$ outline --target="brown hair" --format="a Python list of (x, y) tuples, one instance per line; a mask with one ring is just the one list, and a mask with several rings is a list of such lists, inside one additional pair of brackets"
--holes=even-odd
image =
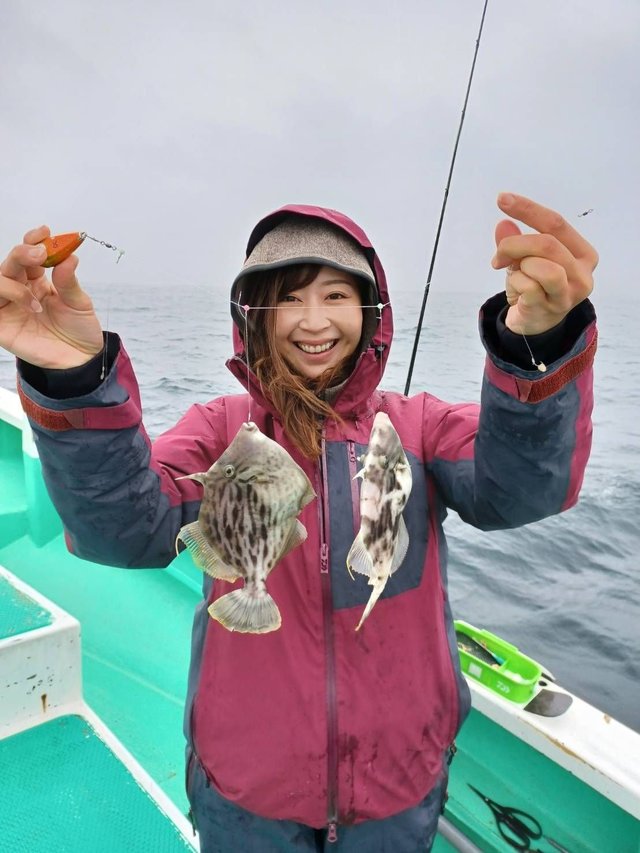
[[(276, 344), (277, 311), (273, 310), (249, 311), (248, 323), (249, 341), (244, 340), (246, 330), (241, 324), (240, 329), (247, 356), (265, 394), (279, 413), (286, 433), (294, 445), (308, 458), (317, 459), (321, 452), (322, 421), (328, 417), (340, 422), (340, 417), (322, 397), (324, 391), (347, 376), (353, 364), (355, 354), (313, 380), (306, 378), (295, 372), (278, 350)], [(257, 308), (275, 308), (286, 295), (313, 282), (321, 269), (319, 264), (295, 264), (273, 270), (250, 273), (246, 296), (251, 306)]]

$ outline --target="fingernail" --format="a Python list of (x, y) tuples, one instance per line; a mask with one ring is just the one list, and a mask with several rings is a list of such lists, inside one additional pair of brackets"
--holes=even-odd
[(43, 245), (38, 245), (29, 250), (29, 255), (32, 259), (36, 260), (43, 259), (46, 255), (46, 247)]
[(501, 193), (499, 197), (499, 201), (502, 206), (509, 206), (513, 203), (515, 199), (513, 195), (509, 193)]
[(41, 313), (43, 310), (42, 305), (35, 299), (34, 298), (31, 302), (31, 310), (35, 313)]

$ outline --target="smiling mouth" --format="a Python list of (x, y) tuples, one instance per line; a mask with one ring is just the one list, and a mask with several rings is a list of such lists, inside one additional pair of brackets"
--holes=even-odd
[(310, 345), (296, 342), (296, 346), (305, 353), (310, 354), (317, 354), (326, 352), (333, 348), (336, 345), (337, 341), (336, 340), (320, 345)]

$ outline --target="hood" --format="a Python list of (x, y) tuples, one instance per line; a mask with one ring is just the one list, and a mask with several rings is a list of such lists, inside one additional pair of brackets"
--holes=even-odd
[[(384, 270), (369, 239), (363, 230), (346, 215), (332, 209), (305, 205), (287, 205), (262, 218), (252, 230), (247, 246), (246, 259), (250, 256), (256, 246), (268, 232), (293, 215), (320, 220), (337, 228), (357, 243), (366, 257), (373, 272), (378, 293), (377, 301), (383, 305), (382, 318), (377, 320), (373, 334), (366, 348), (361, 354), (351, 374), (343, 384), (332, 405), (344, 417), (357, 414), (368, 408), (368, 402), (380, 381), (388, 358), (393, 332), (393, 320)], [(237, 311), (232, 304), (234, 356), (227, 364), (232, 373), (260, 404), (272, 411), (272, 407), (262, 396), (256, 378), (248, 375), (244, 357), (244, 348), (237, 324)], [(237, 278), (231, 292), (232, 301), (236, 300)]]

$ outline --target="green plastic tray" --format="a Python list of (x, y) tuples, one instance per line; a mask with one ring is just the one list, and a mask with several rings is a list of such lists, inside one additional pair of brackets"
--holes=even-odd
[(461, 664), (463, 672), (489, 689), (511, 702), (522, 704), (531, 700), (536, 692), (542, 671), (541, 665), (518, 650), (518, 648), (488, 631), (477, 628), (461, 620), (455, 620), (455, 627)]

